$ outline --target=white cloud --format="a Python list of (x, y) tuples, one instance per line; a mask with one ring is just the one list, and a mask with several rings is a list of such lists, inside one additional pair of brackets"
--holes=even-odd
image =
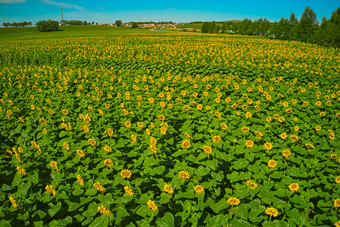
[[(85, 10), (85, 8), (74, 4), (64, 3), (62, 3), (50, 0), (43, 0), (41, 1), (45, 4), (52, 5), (60, 6), (62, 4), (64, 8), (69, 8), (81, 10)], [(0, 0), (1, 1), (3, 0)]]
[(0, 3), (11, 4), (23, 3), (27, 1), (25, 0), (0, 0)]

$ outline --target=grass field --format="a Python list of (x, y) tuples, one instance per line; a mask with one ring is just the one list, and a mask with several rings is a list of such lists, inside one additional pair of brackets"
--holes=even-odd
[(291, 41), (281, 41), (249, 36), (167, 32), (99, 26), (66, 26), (57, 32), (39, 33), (31, 29), (0, 29), (0, 170), (1, 174), (0, 197), (0, 226), (232, 226), (340, 226), (340, 187), (340, 88), (340, 55), (338, 49)]

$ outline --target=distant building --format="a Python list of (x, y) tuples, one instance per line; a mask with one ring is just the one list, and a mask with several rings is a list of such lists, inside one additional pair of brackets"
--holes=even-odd
[(124, 27), (131, 27), (131, 23), (125, 23), (121, 26)]

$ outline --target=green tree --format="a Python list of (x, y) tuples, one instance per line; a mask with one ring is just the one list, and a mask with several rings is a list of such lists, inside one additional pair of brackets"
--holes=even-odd
[(216, 22), (214, 21), (210, 24), (209, 28), (210, 26), (209, 33), (214, 33), (216, 30)]
[(328, 19), (327, 21), (326, 17), (323, 17), (321, 23), (321, 24), (316, 32), (315, 36), (316, 42), (317, 43), (321, 45), (326, 45), (327, 43), (327, 27)]
[(122, 26), (122, 24), (123, 24), (121, 20), (116, 20), (115, 23), (117, 26), (118, 27)]
[(327, 44), (328, 44), (335, 47), (340, 47), (340, 6), (338, 9), (333, 12), (331, 17), (327, 23), (326, 26), (326, 40)]
[(294, 26), (298, 24), (299, 21), (298, 20), (293, 12), (292, 11), (289, 19), (289, 24)]
[(226, 24), (225, 21), (222, 25), (221, 30), (222, 35), (223, 34), (226, 33)]
[(316, 14), (312, 9), (307, 6), (304, 11), (298, 24), (295, 30), (294, 38), (298, 40), (307, 42), (311, 42), (314, 40), (314, 36), (317, 29), (318, 24), (316, 20)]
[(204, 22), (202, 26), (201, 31), (203, 33), (208, 33), (208, 22)]
[(49, 20), (47, 21), (43, 20), (45, 21), (40, 21), (36, 23), (37, 27), (37, 30), (40, 32), (57, 31), (59, 30), (59, 25), (58, 21)]
[(219, 33), (221, 29), (221, 26), (220, 25), (216, 25), (215, 31), (213, 32)]
[(131, 22), (131, 27), (134, 28), (138, 28), (138, 23), (136, 22)]
[(284, 39), (288, 39), (289, 37), (290, 31), (290, 27), (289, 20), (286, 18), (282, 17), (279, 22), (278, 25), (279, 36), (281, 36), (278, 38)]

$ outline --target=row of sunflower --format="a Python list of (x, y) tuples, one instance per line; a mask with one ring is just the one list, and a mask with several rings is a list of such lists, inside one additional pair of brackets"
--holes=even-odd
[[(204, 36), (188, 35), (173, 34), (162, 36), (121, 36), (100, 38), (101, 46), (93, 39), (32, 40), (20, 46), (20, 40), (6, 42), (0, 56), (3, 61), (18, 65), (1, 67), (0, 125), (1, 147), (4, 153), (0, 157), (2, 175), (0, 216), (2, 225), (121, 225), (125, 226), (174, 225), (242, 226), (267, 225), (297, 226), (302, 225), (339, 225), (340, 189), (340, 148), (339, 139), (340, 95), (338, 73), (339, 54), (333, 49), (294, 42), (276, 41), (243, 37), (208, 35)], [(208, 64), (216, 67), (201, 74), (196, 70)], [(54, 58), (67, 63), (67, 67), (56, 66)], [(216, 68), (221, 70), (230, 69), (228, 74), (216, 72)], [(82, 69), (84, 62), (95, 64)], [(248, 76), (249, 70), (257, 73)]]

